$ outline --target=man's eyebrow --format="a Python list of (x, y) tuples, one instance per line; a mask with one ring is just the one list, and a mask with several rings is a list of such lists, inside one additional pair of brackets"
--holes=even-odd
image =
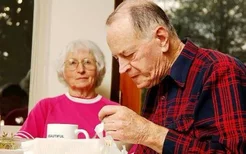
[(115, 55), (111, 55), (116, 59), (117, 59), (119, 58)]
[(131, 47), (130, 49), (125, 49), (119, 52), (118, 52), (117, 56), (116, 54), (111, 55), (116, 59), (118, 59), (119, 56), (124, 56), (130, 52), (128, 52), (129, 50), (132, 51), (130, 50), (134, 48), (135, 47)]
[(122, 55), (126, 55), (124, 54), (127, 53), (127, 52), (128, 51), (124, 50), (118, 54)]
[(123, 51), (118, 52), (116, 56), (116, 54), (112, 55), (114, 57), (118, 57), (120, 55), (124, 55), (126, 52), (126, 50), (121, 50)]

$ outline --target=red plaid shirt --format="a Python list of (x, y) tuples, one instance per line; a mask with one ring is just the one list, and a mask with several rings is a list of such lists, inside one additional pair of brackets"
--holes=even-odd
[[(160, 84), (150, 89), (147, 94), (143, 112), (144, 116), (156, 123), (169, 129), (169, 131), (163, 144), (163, 153), (185, 153), (183, 154), (193, 153), (246, 153), (246, 69), (243, 63), (229, 56), (219, 52), (207, 49), (199, 48), (189, 41), (186, 41), (185, 47), (176, 61), (170, 70), (168, 76), (165, 77)], [(149, 148), (139, 145), (136, 151), (137, 154), (155, 154), (156, 152)]]

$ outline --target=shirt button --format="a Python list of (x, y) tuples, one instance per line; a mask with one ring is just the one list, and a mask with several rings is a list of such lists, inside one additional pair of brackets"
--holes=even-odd
[(166, 99), (165, 96), (161, 96), (161, 100), (164, 101)]

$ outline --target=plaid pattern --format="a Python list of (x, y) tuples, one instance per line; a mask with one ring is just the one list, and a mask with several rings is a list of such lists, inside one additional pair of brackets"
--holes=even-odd
[[(246, 69), (242, 62), (220, 52), (207, 49), (199, 48), (191, 42), (187, 40), (185, 43), (185, 47), (165, 78), (164, 78), (160, 84), (150, 89), (147, 94), (143, 110), (143, 115), (152, 121), (169, 129), (163, 148), (163, 153), (181, 153), (185, 154), (192, 153), (246, 153), (246, 77)], [(136, 152), (138, 154), (155, 154), (156, 152), (146, 146), (138, 145)]]

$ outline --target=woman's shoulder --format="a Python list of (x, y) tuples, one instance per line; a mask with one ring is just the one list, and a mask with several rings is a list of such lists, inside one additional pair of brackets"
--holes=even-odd
[(33, 113), (41, 113), (43, 114), (53, 110), (59, 103), (60, 102), (65, 99), (65, 96), (63, 95), (60, 95), (52, 97), (47, 97), (42, 99), (38, 102), (37, 103), (32, 110)]
[(65, 98), (66, 100), (66, 98), (65, 94), (61, 94), (56, 96), (50, 97), (46, 97), (42, 99), (38, 102), (38, 104), (43, 105), (54, 105), (59, 102), (63, 101)]
[(102, 96), (101, 101), (106, 105), (120, 105), (120, 104), (111, 100), (107, 98)]

